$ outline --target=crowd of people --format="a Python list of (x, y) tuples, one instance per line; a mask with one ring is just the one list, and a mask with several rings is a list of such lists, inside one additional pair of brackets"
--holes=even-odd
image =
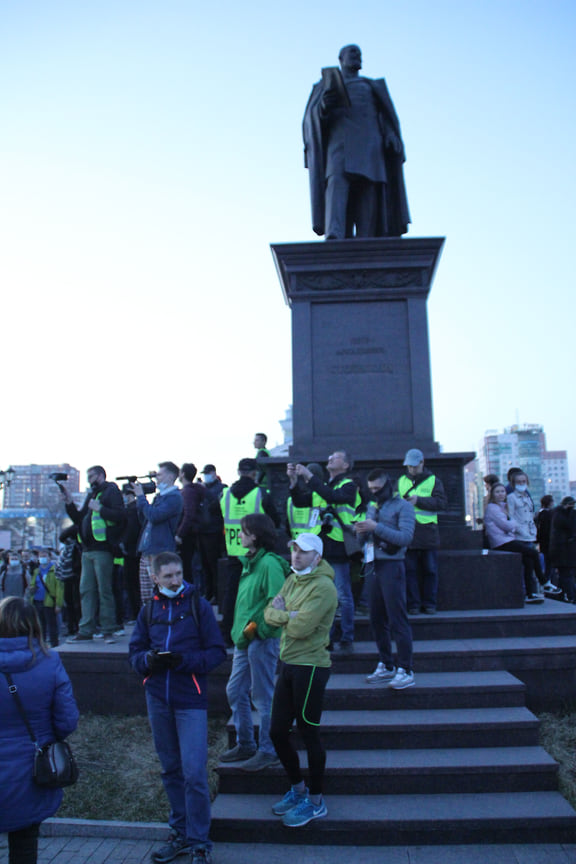
[(487, 475), (484, 479), (487, 491), (485, 502), (484, 525), (486, 539), (490, 549), (499, 552), (515, 552), (521, 555), (525, 593), (525, 603), (543, 603), (545, 593), (554, 596), (560, 596), (567, 602), (576, 602), (576, 516), (574, 512), (575, 500), (570, 496), (564, 497), (557, 508), (551, 495), (542, 496), (538, 512), (530, 494), (528, 474), (520, 468), (513, 467), (508, 471), (506, 485), (494, 474)]
[[(291, 463), (287, 464), (288, 498), (285, 513), (280, 515), (266, 486), (266, 439), (261, 433), (254, 439), (258, 457), (239, 460), (237, 481), (226, 487), (213, 464), (204, 465), (200, 483), (193, 463), (159, 462), (154, 488), (133, 478), (120, 489), (97, 464), (88, 470), (89, 492), (79, 508), (63, 485), (62, 492), (71, 525), (60, 535), (61, 548), (6, 553), (0, 574), (0, 670), (26, 674), (50, 660), (63, 704), (51, 722), (53, 731), (65, 736), (74, 728), (78, 716), (64, 670), (46, 644), (57, 647), (63, 610), (70, 642), (115, 641), (125, 634), (124, 623), (134, 623), (128, 648), (131, 665), (144, 681), (148, 714), (170, 808), (170, 838), (152, 857), (159, 864), (189, 853), (192, 862), (211, 862), (210, 805), (207, 778), (207, 675), (225, 660), (228, 646), (234, 649), (227, 693), (237, 740), (220, 758), (248, 773), (283, 765), (289, 788), (272, 809), (287, 827), (298, 828), (328, 813), (323, 791), (326, 756), (321, 737), (322, 707), (334, 652), (348, 654), (354, 650), (355, 618), (366, 608), (379, 658), (366, 682), (400, 691), (415, 685), (410, 615), (436, 613), (438, 586), (438, 514), (448, 507), (442, 481), (425, 467), (423, 453), (414, 447), (405, 454), (404, 471), (395, 484), (384, 469), (371, 470), (362, 489), (354, 477), (352, 456), (343, 448), (329, 455), (326, 465)], [(528, 603), (542, 596), (533, 579), (545, 590), (576, 600), (574, 579), (576, 535), (574, 499), (564, 499), (557, 509), (546, 499), (536, 514), (525, 472), (513, 468), (506, 487), (493, 475), (486, 478), (485, 534), (492, 549), (521, 554)], [(33, 864), (38, 823), (59, 804), (53, 796), (25, 826), (0, 814), (0, 830), (8, 830), (15, 849), (28, 844), (31, 857), (13, 860)], [(309, 758), (307, 782), (290, 733), (295, 722)], [(3, 695), (11, 724), (19, 725), (6, 691)], [(289, 550), (281, 548), (279, 529), (287, 529)], [(13, 743), (22, 746), (26, 738), (20, 724)], [(224, 572), (222, 597), (217, 576), (219, 561)], [(254, 736), (253, 707), (259, 717), (259, 736)], [(217, 602), (223, 615), (218, 623), (214, 608)]]

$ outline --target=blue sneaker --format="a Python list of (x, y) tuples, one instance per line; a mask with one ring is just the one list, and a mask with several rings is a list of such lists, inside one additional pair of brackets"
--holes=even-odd
[(297, 792), (291, 787), (282, 800), (275, 804), (272, 808), (272, 812), (278, 816), (283, 816), (306, 799), (308, 792), (306, 788), (304, 792)]
[(310, 821), (327, 816), (327, 808), (323, 798), (317, 806), (306, 796), (303, 801), (295, 807), (287, 812), (283, 819), (283, 824), (288, 827), (299, 827), (308, 824)]

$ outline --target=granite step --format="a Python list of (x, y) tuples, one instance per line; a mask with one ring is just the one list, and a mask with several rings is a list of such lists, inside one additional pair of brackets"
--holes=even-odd
[[(409, 616), (415, 640), (437, 640), (441, 639), (521, 637), (570, 635), (576, 632), (576, 607), (547, 597), (543, 604), (526, 606), (518, 609), (484, 610), (439, 611), (433, 616), (422, 614)], [(358, 641), (369, 641), (373, 639), (368, 616), (358, 614), (355, 618), (355, 636)]]
[[(538, 719), (526, 707), (512, 707), (469, 709), (427, 709), (423, 710), (404, 708), (402, 700), (407, 691), (389, 691), (391, 698), (386, 709), (363, 710), (327, 710), (322, 713), (322, 740), (326, 749), (342, 750), (349, 749), (367, 750), (380, 748), (384, 745), (390, 749), (412, 749), (435, 748), (534, 746), (538, 744)], [(228, 724), (229, 746), (233, 746), (235, 742), (234, 726)], [(302, 746), (297, 728), (294, 732), (296, 746)], [(257, 728), (257, 716), (254, 721)]]
[(548, 791), (537, 792), (415, 795), (335, 795), (327, 798), (328, 816), (298, 829), (284, 828), (280, 818), (273, 815), (271, 809), (287, 789), (286, 781), (279, 778), (277, 795), (219, 794), (212, 806), (211, 837), (217, 842), (366, 845), (426, 845), (480, 843), (572, 843), (576, 832), (576, 812), (558, 792)]
[[(413, 665), (417, 675), (422, 672), (434, 672), (508, 670), (514, 674), (518, 671), (567, 669), (576, 667), (576, 632), (570, 635), (499, 638), (485, 639), (479, 638), (424, 640), (415, 640), (413, 647)], [(333, 672), (367, 674), (373, 670), (378, 659), (374, 641), (356, 641), (352, 653), (341, 654), (337, 646), (332, 654)]]
[[(328, 752), (324, 788), (326, 795), (372, 794), (377, 795), (546, 791), (556, 791), (558, 766), (554, 759), (539, 746), (527, 747), (503, 747), (457, 748), (413, 750), (332, 750)], [(277, 767), (250, 774), (241, 771), (241, 763), (221, 763), (218, 769), (220, 780), (220, 794), (275, 794), (281, 786), (281, 778), (285, 776), (283, 768)], [(306, 756), (301, 752), (301, 763), (306, 766)]]
[[(502, 670), (482, 672), (418, 673), (416, 685), (402, 692), (402, 708), (468, 708), (525, 706), (525, 685), (511, 674)], [(343, 673), (334, 672), (329, 679), (324, 700), (325, 709), (374, 709), (391, 707), (397, 703), (397, 694), (388, 689), (387, 682), (375, 684), (365, 681), (365, 674)], [(375, 668), (374, 662), (370, 671)]]

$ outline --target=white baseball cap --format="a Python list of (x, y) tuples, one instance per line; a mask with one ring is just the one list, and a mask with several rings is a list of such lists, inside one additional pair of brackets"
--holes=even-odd
[(314, 551), (322, 556), (323, 552), (323, 543), (321, 539), (318, 535), (310, 533), (300, 533), (297, 538), (290, 541), (289, 545), (291, 546), (295, 544), (303, 551)]

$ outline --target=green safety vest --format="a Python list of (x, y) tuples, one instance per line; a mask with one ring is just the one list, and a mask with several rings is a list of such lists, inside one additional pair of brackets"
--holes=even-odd
[(240, 541), (240, 532), (242, 518), (247, 515), (257, 513), (264, 513), (262, 502), (263, 491), (260, 487), (256, 487), (246, 495), (243, 499), (239, 500), (233, 495), (230, 489), (225, 490), (220, 503), (224, 524), (227, 555), (231, 557), (238, 557), (247, 553)]
[(309, 526), (312, 511), (312, 507), (297, 507), (294, 505), (291, 496), (287, 501), (287, 518), (291, 536), (295, 538), (302, 533), (315, 533)]
[[(100, 512), (92, 511), (91, 516), (91, 529), (95, 541), (100, 542), (106, 542), (107, 537), (106, 534), (106, 527), (116, 524), (113, 521), (105, 520), (101, 517)], [(99, 493), (95, 496), (97, 500), (100, 499), (101, 493)]]
[[(344, 526), (350, 526), (356, 518), (356, 510), (361, 502), (360, 493), (356, 487), (356, 495), (354, 505), (345, 504), (329, 505), (338, 515), (341, 521)], [(329, 539), (339, 542), (344, 542), (343, 528), (339, 521), (335, 519), (329, 535)], [(336, 484), (333, 488), (335, 490), (339, 489), (347, 483), (353, 482), (348, 478), (344, 478)], [(314, 506), (314, 494), (322, 507), (329, 503), (324, 500), (319, 493), (313, 493), (313, 508)], [(317, 529), (311, 529), (311, 532), (319, 534), (322, 526), (318, 524)]]
[[(427, 477), (421, 482), (414, 486), (410, 478), (405, 474), (400, 477), (398, 484), (398, 491), (402, 499), (408, 492), (412, 495), (423, 497), (431, 497), (436, 482), (436, 478), (433, 474)], [(425, 510), (415, 507), (415, 518), (418, 523), (423, 524), (438, 523), (438, 518), (437, 513)]]

